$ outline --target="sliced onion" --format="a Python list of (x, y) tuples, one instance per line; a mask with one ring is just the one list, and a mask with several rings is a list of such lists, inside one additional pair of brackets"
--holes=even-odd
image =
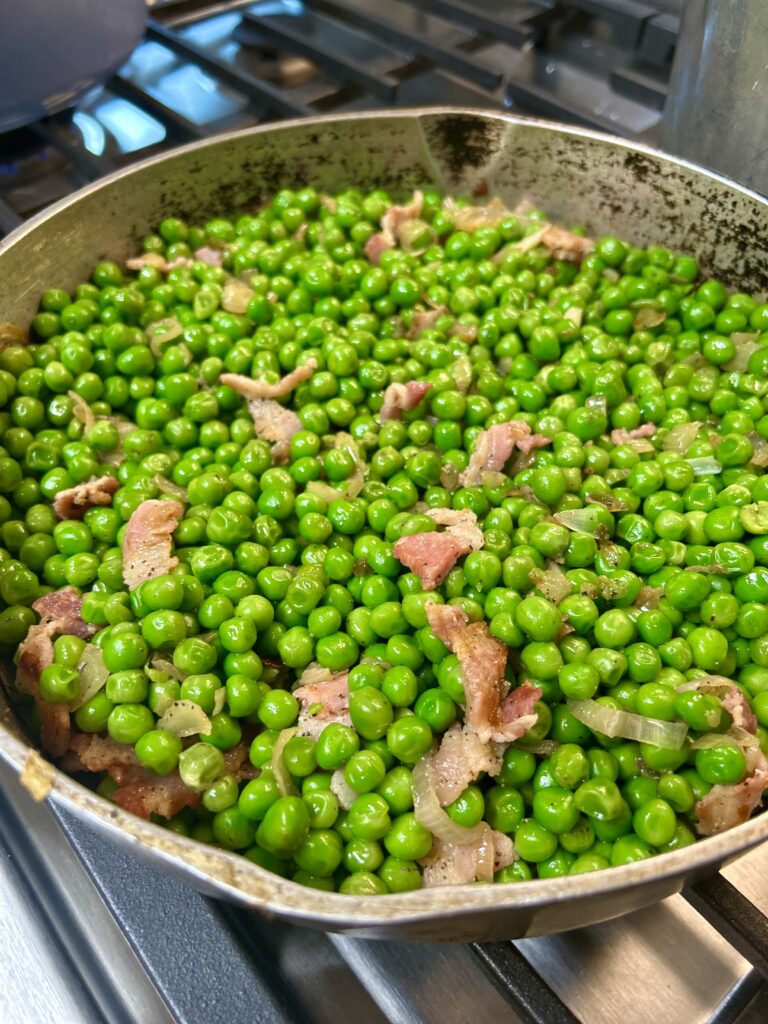
[(558, 567), (553, 567), (546, 570), (535, 569), (530, 572), (530, 578), (549, 601), (557, 605), (572, 593), (572, 587), (565, 575)]
[(460, 322), (456, 322), (451, 328), (449, 334), (458, 338), (468, 344), (473, 343), (477, 337), (477, 326), (474, 324), (467, 324)]
[(604, 706), (593, 700), (568, 701), (567, 707), (576, 719), (589, 728), (612, 738), (620, 737), (638, 742), (644, 742), (667, 749), (680, 750), (688, 731), (688, 726), (680, 723), (663, 721)]
[(221, 305), (222, 309), (230, 313), (241, 315), (246, 313), (249, 304), (255, 293), (242, 281), (236, 278), (230, 278), (225, 283), (222, 290)]
[(332, 773), (330, 787), (331, 791), (337, 798), (341, 807), (345, 810), (349, 810), (359, 794), (349, 786), (345, 778), (343, 769), (338, 769)]
[(671, 428), (668, 432), (665, 438), (662, 446), (664, 450), (677, 452), (679, 455), (684, 456), (695, 439), (702, 424), (700, 421), (693, 421), (688, 423), (679, 424)]
[(201, 707), (195, 701), (183, 699), (174, 702), (168, 707), (157, 721), (156, 728), (165, 730), (180, 738), (201, 734), (207, 735), (211, 733), (212, 727), (210, 719)]
[(710, 475), (716, 475), (722, 473), (722, 465), (712, 456), (694, 458), (685, 460), (691, 465), (695, 476)]
[(309, 481), (306, 487), (307, 492), (316, 494), (327, 502), (329, 502), (345, 498), (344, 493), (328, 484), (321, 481)]
[(553, 514), (553, 519), (571, 531), (589, 534), (593, 537), (597, 536), (601, 522), (596, 514), (596, 510), (588, 508), (561, 511)]
[(757, 433), (753, 431), (747, 435), (753, 446), (753, 453), (749, 463), (759, 468), (765, 468), (768, 464), (768, 442)]
[(564, 312), (563, 317), (570, 322), (576, 328), (580, 328), (583, 321), (584, 310), (577, 306), (573, 306)]
[(726, 575), (733, 571), (726, 566), (719, 563), (713, 563), (708, 565), (702, 565), (686, 566), (684, 571), (706, 574), (715, 574)]
[(614, 497), (614, 495), (608, 492), (593, 492), (586, 496), (585, 501), (589, 504), (597, 504), (612, 512), (626, 512), (630, 508), (623, 502)]
[(748, 367), (749, 360), (753, 352), (757, 350), (761, 347), (756, 341), (760, 336), (760, 332), (735, 332), (731, 334), (731, 339), (734, 344), (736, 350), (734, 358), (724, 365), (723, 369), (730, 372), (745, 372)]
[(480, 827), (484, 826), (481, 840), (477, 847), (475, 863), (475, 870), (476, 880), (491, 883), (493, 879), (495, 868), (496, 852), (493, 831), (487, 823), (482, 822)]
[(435, 836), (445, 842), (459, 846), (475, 843), (482, 839), (485, 831), (483, 822), (468, 829), (457, 824), (441, 807), (433, 782), (430, 756), (424, 756), (412, 768), (412, 777), (414, 812), (416, 819)]
[(664, 323), (667, 318), (666, 312), (648, 307), (645, 307), (638, 310), (633, 322), (633, 327), (636, 331), (654, 328)]
[(184, 503), (189, 501), (186, 489), (170, 481), (165, 477), (160, 474), (156, 474), (153, 479), (155, 486), (163, 493), (169, 494), (177, 498)]
[(287, 743), (297, 732), (297, 727), (292, 727), (281, 731), (275, 744), (271, 760), (271, 768), (279, 791), (282, 796), (292, 796), (297, 794), (297, 789), (290, 774), (286, 768), (283, 758), (283, 752)]
[(440, 471), (440, 483), (447, 491), (453, 491), (458, 486), (460, 474), (458, 468), (453, 462), (446, 461)]
[(462, 394), (466, 395), (472, 383), (472, 366), (467, 356), (462, 356), (452, 365), (452, 372), (456, 389)]
[(716, 734), (710, 733), (702, 736), (690, 744), (690, 750), (710, 749), (716, 747), (723, 746), (740, 747), (736, 739), (726, 734)]
[(161, 354), (162, 346), (180, 336), (183, 332), (183, 328), (180, 322), (174, 317), (168, 317), (150, 324), (145, 331), (149, 339), (150, 350), (155, 358), (159, 358)]
[(28, 332), (23, 328), (8, 322), (0, 323), (0, 347), (12, 345), (26, 345), (29, 340)]
[(80, 679), (80, 688), (77, 696), (70, 706), (70, 710), (77, 710), (100, 691), (105, 685), (110, 673), (105, 665), (101, 648), (88, 643), (83, 650), (77, 668)]
[(87, 435), (93, 428), (96, 424), (96, 417), (89, 405), (77, 392), (71, 390), (67, 393), (73, 404), (73, 417), (83, 424), (85, 434)]
[(179, 669), (166, 657), (158, 653), (154, 653), (150, 659), (147, 668), (155, 670), (164, 673), (167, 677), (182, 681), (187, 677), (187, 673)]
[(227, 692), (225, 687), (221, 686), (214, 693), (213, 717), (219, 714), (223, 711), (226, 701), (226, 696)]
[(346, 497), (352, 499), (357, 496), (365, 485), (366, 471), (366, 465), (361, 455), (358, 443), (349, 433), (341, 432), (336, 435), (334, 444), (335, 448), (346, 448), (353, 456), (355, 463), (355, 469), (345, 482)]
[(545, 225), (512, 245), (511, 249), (516, 252), (525, 253), (540, 245), (548, 229), (548, 225)]

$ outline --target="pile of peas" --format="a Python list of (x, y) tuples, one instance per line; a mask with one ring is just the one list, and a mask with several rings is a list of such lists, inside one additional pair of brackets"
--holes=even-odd
[[(768, 306), (700, 276), (695, 259), (605, 236), (579, 265), (554, 259), (542, 246), (520, 253), (513, 244), (543, 223), (539, 212), (469, 232), (457, 230), (440, 194), (429, 190), (406, 251), (396, 246), (373, 267), (362, 251), (392, 200), (385, 192), (344, 191), (332, 203), (309, 188), (280, 192), (259, 213), (195, 226), (168, 217), (142, 246), (171, 262), (207, 245), (223, 249), (223, 268), (199, 260), (165, 271), (147, 265), (134, 275), (104, 261), (71, 293), (56, 287), (43, 293), (29, 343), (0, 349), (0, 642), (10, 655), (36, 620), (31, 602), (53, 588), (77, 587), (109, 675), (105, 687), (72, 714), (74, 727), (132, 745), (142, 765), (162, 775), (178, 769), (202, 791), (201, 806), (162, 823), (172, 830), (243, 854), (257, 864), (310, 886), (357, 895), (417, 889), (433, 837), (414, 817), (410, 769), (462, 715), (464, 693), (458, 661), (426, 625), (425, 604), (453, 601), (510, 647), (508, 680), (532, 679), (543, 690), (536, 727), (506, 751), (499, 776), (469, 786), (446, 811), (461, 826), (487, 822), (513, 838), (521, 859), (495, 876), (500, 883), (565, 875), (631, 862), (695, 842), (695, 803), (714, 784), (739, 782), (746, 774), (744, 752), (731, 742), (691, 751), (690, 739), (729, 728), (730, 717), (714, 694), (677, 691), (681, 682), (710, 673), (730, 676), (746, 694), (759, 721), (758, 741), (768, 751), (768, 505), (768, 479), (759, 465), (768, 435)], [(187, 491), (185, 514), (173, 537), (179, 568), (126, 592), (120, 543), (126, 522), (142, 501), (163, 496), (162, 477)], [(431, 594), (392, 555), (398, 537), (435, 528), (426, 507), (470, 508), (484, 530), (484, 546), (461, 561)], [(302, 420), (286, 465), (272, 465), (270, 445), (257, 437), (241, 396), (218, 380), (223, 371), (275, 380), (311, 358), (318, 370), (285, 401)], [(270, 766), (276, 741), (300, 713), (291, 686), (310, 662), (348, 675), (352, 729), (334, 722), (316, 740), (295, 734), (284, 746), (283, 763), (297, 794), (283, 796)], [(440, 484), (445, 466), (464, 469), (479, 431), (514, 417), (553, 440), (520, 472), (449, 491)], [(594, 734), (569, 712), (568, 700), (593, 698), (612, 707), (691, 727), (680, 752)], [(90, 508), (81, 521), (57, 521), (50, 504), (58, 492), (105, 473), (105, 456), (121, 484), (110, 506)], [(62, 635), (39, 682), (45, 700), (72, 703), (85, 642)], [(195, 701), (211, 719), (211, 732), (184, 742), (155, 723), (176, 699)], [(422, 404), (398, 421), (378, 421), (385, 387), (418, 378), (433, 384)], [(367, 481), (358, 496), (327, 501), (306, 486), (319, 480), (343, 491), (360, 458), (366, 463)], [(555, 605), (534, 583), (550, 559), (558, 561), (572, 591)], [(224, 753), (247, 739), (258, 777), (241, 783), (225, 771)], [(232, 274), (248, 281), (253, 293), (244, 316), (221, 309), (223, 284)], [(564, 528), (552, 513), (591, 507), (601, 528), (597, 536)], [(657, 425), (650, 451), (608, 441), (611, 429)], [(670, 428), (693, 421), (703, 424), (685, 453), (663, 447)], [(152, 350), (150, 325), (171, 317), (182, 331)], [(345, 811), (329, 785), (336, 770), (359, 796)], [(71, 391), (87, 402), (99, 420), (88, 433), (75, 415)], [(415, 312), (443, 307), (432, 327), (408, 338)], [(658, 607), (642, 610), (637, 599), (643, 587), (659, 588)], [(457, 389), (456, 360), (472, 371), (469, 391)], [(586, 501), (590, 494), (610, 495), (618, 512)], [(156, 652), (173, 661), (174, 674), (151, 667)], [(453, 330), (456, 323), (475, 328), (471, 345)], [(114, 417), (136, 424), (122, 440)], [(115, 784), (104, 778), (98, 790), (109, 798)]]

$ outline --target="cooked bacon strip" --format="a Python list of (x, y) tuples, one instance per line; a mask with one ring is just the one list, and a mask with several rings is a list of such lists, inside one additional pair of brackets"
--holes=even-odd
[(369, 261), (377, 265), (383, 252), (396, 246), (399, 238), (399, 230), (404, 223), (420, 217), (423, 205), (423, 194), (417, 189), (410, 204), (400, 206), (394, 205), (385, 212), (380, 221), (381, 231), (371, 236), (364, 246), (364, 254)]
[(618, 428), (612, 430), (610, 436), (612, 444), (616, 445), (627, 444), (634, 440), (651, 437), (656, 433), (657, 428), (655, 424), (651, 423), (646, 423), (636, 428), (629, 430)]
[(172, 535), (184, 513), (183, 505), (174, 500), (148, 499), (141, 503), (130, 516), (123, 539), (123, 578), (129, 590), (133, 590), (142, 582), (171, 572), (178, 564), (178, 558), (172, 554)]
[(482, 741), (473, 730), (455, 723), (443, 736), (440, 746), (431, 763), (432, 776), (439, 801), (442, 806), (452, 803), (483, 771), (493, 777), (501, 770), (503, 750), (499, 744)]
[(33, 698), (37, 708), (40, 725), (42, 747), (52, 757), (60, 757), (69, 747), (70, 729), (69, 708), (65, 705), (47, 703), (40, 694), (39, 679), (41, 671), (54, 660), (53, 639), (60, 635), (74, 635), (87, 640), (96, 632), (98, 627), (84, 622), (81, 617), (82, 599), (72, 587), (45, 595), (34, 602), (32, 607), (40, 616), (40, 622), (30, 628), (26, 637), (19, 647), (17, 674), (19, 686)]
[(748, 752), (748, 775), (739, 783), (729, 785), (717, 784), (702, 798), (695, 804), (695, 812), (698, 819), (696, 830), (701, 835), (707, 836), (721, 833), (747, 821), (753, 812), (757, 808), (768, 785), (768, 761), (763, 753), (759, 749)]
[(393, 549), (395, 556), (406, 566), (419, 576), (424, 589), (431, 590), (442, 583), (459, 558), (473, 550), (479, 550), (483, 545), (483, 533), (477, 526), (476, 515), (469, 510), (457, 511), (437, 508), (426, 513), (439, 524), (445, 524), (449, 527), (443, 533), (427, 532), (399, 538)]
[(506, 423), (495, 425), (481, 432), (478, 436), (467, 467), (462, 474), (460, 481), (463, 486), (475, 486), (481, 484), (485, 472), (502, 470), (516, 448), (525, 453), (530, 453), (533, 449), (549, 443), (549, 439), (539, 435), (532, 435), (530, 426), (523, 421), (513, 420)]
[(541, 241), (549, 250), (553, 258), (567, 261), (580, 262), (594, 247), (595, 243), (593, 239), (577, 235), (560, 227), (553, 225), (548, 225), (544, 230)]
[(247, 404), (257, 435), (262, 439), (273, 443), (272, 459), (275, 464), (287, 461), (290, 453), (290, 441), (294, 434), (303, 429), (301, 421), (297, 414), (271, 399), (256, 398), (248, 400)]
[(378, 266), (382, 253), (395, 247), (396, 242), (394, 238), (386, 236), (384, 233), (376, 233), (370, 237), (363, 247), (364, 254), (369, 261)]
[(423, 193), (419, 190), (415, 190), (411, 202), (404, 205), (394, 205), (388, 208), (380, 220), (382, 231), (386, 237), (397, 236), (398, 229), (406, 222), (420, 217), (423, 209)]
[(724, 695), (720, 699), (723, 706), (731, 715), (735, 725), (754, 735), (757, 731), (758, 721), (745, 695), (735, 684), (731, 683)]
[(465, 694), (465, 722), (483, 742), (511, 742), (521, 737), (538, 720), (532, 708), (543, 693), (526, 681), (508, 696), (509, 687), (504, 677), (507, 654), (507, 647), (491, 636), (486, 624), (482, 622), (470, 623), (460, 607), (428, 603), (425, 607), (427, 620), (433, 632), (456, 654), (460, 665)]
[(154, 814), (169, 820), (186, 807), (193, 808), (200, 804), (203, 795), (185, 785), (178, 773), (174, 772), (166, 776), (158, 776), (146, 769), (139, 769), (132, 772), (130, 778), (113, 792), (112, 799), (117, 805), (141, 818), (148, 819)]
[[(315, 672), (310, 670), (302, 675), (301, 684), (293, 693), (301, 705), (298, 723), (298, 735), (309, 736), (316, 740), (326, 727), (333, 722), (352, 727), (352, 722), (349, 712), (349, 692), (347, 682), (348, 676), (347, 672), (332, 674), (323, 668)], [(305, 676), (314, 681), (303, 682)]]
[(454, 225), (456, 230), (473, 232), (485, 227), (495, 227), (507, 218), (511, 216), (510, 212), (498, 197), (493, 197), (486, 205), (457, 207), (451, 199), (445, 201), (444, 206), (448, 212), (452, 212), (454, 217)]
[(488, 826), (474, 843), (457, 846), (435, 838), (429, 855), (422, 862), (424, 887), (469, 884), (479, 880), (490, 882), (493, 878), (493, 873), (514, 862), (518, 857), (513, 842), (507, 835), (493, 830)]
[(405, 336), (410, 339), (417, 339), (423, 331), (431, 329), (439, 318), (449, 313), (448, 307), (440, 305), (431, 310), (418, 312), (414, 314), (408, 331)]
[(221, 375), (220, 382), (232, 388), (247, 399), (274, 399), (287, 395), (301, 383), (309, 379), (317, 368), (317, 363), (314, 359), (310, 359), (304, 364), (297, 367), (275, 384), (262, 380), (257, 380), (238, 374), (226, 373)]
[(411, 381), (405, 384), (401, 383), (392, 383), (385, 389), (382, 407), (380, 411), (380, 419), (383, 421), (395, 419), (399, 419), (401, 411), (410, 411), (416, 407), (433, 385), (429, 382)]
[(195, 251), (194, 255), (196, 259), (206, 263), (210, 266), (219, 267), (223, 266), (223, 262), (224, 254), (222, 250), (207, 246), (203, 246)]
[(69, 749), (62, 760), (62, 767), (69, 772), (85, 771), (95, 773), (107, 771), (110, 775), (114, 772), (122, 778), (121, 773), (127, 769), (140, 768), (140, 764), (132, 746), (120, 743), (108, 736), (74, 732), (71, 738)]
[(112, 498), (121, 485), (117, 479), (109, 474), (98, 478), (93, 478), (87, 482), (59, 492), (54, 499), (53, 507), (56, 515), (61, 519), (81, 519), (88, 509), (97, 506), (105, 506), (111, 504)]

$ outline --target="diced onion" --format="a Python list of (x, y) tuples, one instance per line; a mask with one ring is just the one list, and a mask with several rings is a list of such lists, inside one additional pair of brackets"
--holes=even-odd
[(416, 820), (438, 838), (445, 842), (459, 846), (475, 843), (484, 837), (484, 822), (467, 829), (456, 823), (441, 807), (432, 777), (431, 758), (427, 756), (422, 758), (413, 766), (412, 773), (414, 812)]
[(580, 328), (582, 324), (584, 312), (580, 307), (573, 306), (564, 312), (563, 317), (570, 322), (576, 328)]
[(236, 278), (229, 278), (222, 288), (221, 308), (230, 313), (242, 315), (246, 312), (249, 304), (255, 293), (242, 281)]
[(568, 701), (568, 708), (577, 720), (591, 729), (612, 738), (620, 737), (638, 742), (647, 743), (667, 749), (679, 750), (682, 746), (688, 731), (688, 726), (680, 723), (667, 722), (604, 706), (593, 700)]
[(484, 828), (481, 840), (478, 845), (475, 863), (476, 867), (475, 872), (477, 880), (490, 883), (493, 879), (496, 853), (493, 832), (488, 824), (481, 821), (480, 826)]
[(163, 493), (169, 494), (177, 498), (183, 502), (188, 502), (189, 498), (186, 489), (170, 481), (165, 477), (160, 474), (156, 474), (153, 479), (155, 486)]
[(732, 737), (727, 734), (716, 734), (710, 733), (702, 736), (690, 744), (690, 750), (709, 749), (722, 746), (739, 747), (738, 742)]
[(210, 735), (212, 728), (210, 718), (195, 701), (183, 699), (174, 702), (167, 708), (157, 722), (156, 728), (167, 731), (180, 738), (184, 738), (199, 734)]
[(468, 344), (470, 344), (476, 340), (477, 336), (477, 326), (473, 324), (466, 324), (461, 322), (457, 322), (452, 327), (449, 334), (458, 338)]
[(334, 444), (336, 448), (346, 448), (352, 455), (355, 462), (355, 469), (345, 482), (346, 488), (346, 498), (351, 499), (356, 497), (365, 485), (366, 466), (361, 456), (358, 443), (349, 433), (341, 432), (336, 435)]
[(337, 798), (341, 807), (345, 810), (349, 810), (359, 794), (355, 790), (350, 787), (345, 778), (343, 769), (338, 769), (332, 773), (330, 787), (331, 791)]
[(679, 424), (671, 428), (668, 432), (663, 443), (663, 449), (676, 452), (682, 456), (686, 453), (698, 434), (701, 425), (701, 421), (694, 421), (687, 423)]
[(511, 249), (516, 252), (525, 253), (540, 245), (547, 231), (548, 225), (545, 225), (533, 233), (526, 236), (522, 239), (511, 246)]
[(472, 232), (485, 227), (495, 227), (511, 214), (498, 197), (493, 197), (488, 204), (481, 206), (469, 206), (457, 208), (454, 215), (455, 230)]
[(623, 512), (628, 511), (628, 506), (623, 502), (614, 497), (610, 492), (593, 492), (586, 496), (585, 501), (589, 504), (597, 504), (612, 512)]
[(297, 789), (290, 774), (286, 768), (283, 758), (283, 752), (287, 742), (297, 733), (297, 727), (292, 727), (281, 731), (275, 744), (271, 760), (271, 768), (279, 791), (282, 796), (297, 795)]
[(722, 472), (722, 466), (714, 457), (708, 456), (695, 458), (686, 460), (693, 470), (695, 476), (710, 475), (716, 475)]
[(88, 643), (83, 650), (77, 668), (80, 679), (80, 688), (77, 696), (70, 706), (70, 710), (77, 710), (99, 692), (105, 685), (110, 673), (105, 665), (101, 648)]
[(442, 467), (440, 473), (440, 483), (446, 490), (451, 491), (458, 487), (460, 473), (457, 466), (453, 462), (447, 461)]
[(723, 369), (730, 372), (745, 372), (748, 367), (749, 360), (753, 352), (761, 347), (757, 342), (760, 336), (760, 332), (735, 332), (730, 335), (736, 350), (734, 358), (724, 365)]
[(703, 574), (715, 574), (726, 575), (733, 571), (726, 566), (719, 563), (713, 563), (708, 565), (700, 565), (686, 566), (685, 571)]
[(563, 510), (554, 514), (553, 519), (561, 525), (572, 531), (597, 536), (598, 531), (601, 521), (595, 510), (591, 508)]
[(226, 696), (227, 692), (225, 687), (222, 686), (214, 692), (214, 696), (213, 717), (219, 714), (223, 711), (226, 701)]

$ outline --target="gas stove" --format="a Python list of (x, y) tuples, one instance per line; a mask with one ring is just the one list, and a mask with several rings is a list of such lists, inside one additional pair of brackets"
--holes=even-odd
[[(6, 1024), (196, 1024), (203, 1021), (330, 1024), (424, 1024), (473, 1021), (533, 1024), (645, 1024), (662, 1019), (688, 1024), (763, 1024), (768, 1018), (768, 846), (757, 849), (714, 878), (656, 906), (606, 924), (558, 936), (503, 943), (435, 946), (377, 943), (296, 928), (210, 900), (137, 858), (131, 858), (65, 812), (33, 803), (9, 770), (0, 764), (0, 1019)], [(509, 110), (560, 119), (652, 143), (658, 140), (683, 0), (539, 0), (501, 4), (494, 0), (316, 0), (307, 4), (294, 0), (158, 0), (150, 5), (146, 37), (123, 67), (103, 86), (89, 92), (74, 109), (0, 137), (0, 236), (49, 204), (99, 176), (175, 145), (279, 118), (397, 106), (456, 105)]]

